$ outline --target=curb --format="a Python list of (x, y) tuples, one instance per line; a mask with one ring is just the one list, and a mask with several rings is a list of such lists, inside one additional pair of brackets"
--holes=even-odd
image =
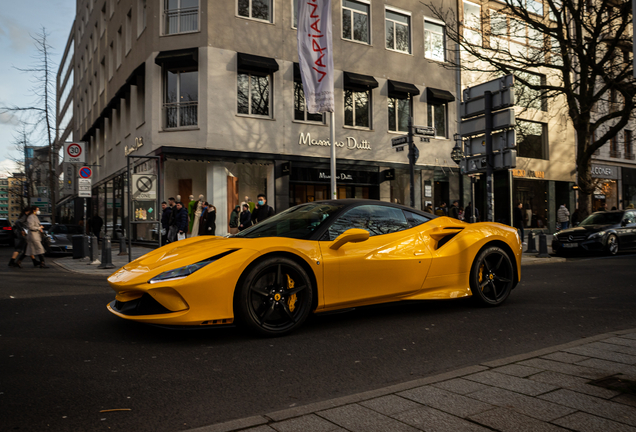
[(627, 329), (591, 336), (567, 343), (501, 359), (485, 362), (480, 364), (419, 379), (375, 390), (355, 394), (330, 400), (313, 403), (306, 405), (277, 411), (261, 415), (248, 417), (210, 425), (188, 430), (192, 432), (230, 432), (298, 417), (312, 413), (321, 411), (359, 402), (434, 383), (449, 380), (478, 372), (545, 355), (615, 336), (627, 334), (636, 333), (636, 329)]

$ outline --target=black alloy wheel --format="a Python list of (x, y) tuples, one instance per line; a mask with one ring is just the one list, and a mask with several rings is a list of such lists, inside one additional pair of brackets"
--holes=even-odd
[(470, 276), (470, 286), (474, 299), (480, 304), (486, 306), (496, 306), (504, 302), (509, 295), (512, 289), (514, 281), (514, 272), (512, 263), (506, 252), (499, 247), (491, 246), (481, 251), (477, 256), (472, 266)]
[(619, 245), (617, 236), (614, 234), (610, 234), (607, 239), (606, 244), (606, 253), (609, 255), (613, 256), (617, 254), (619, 249)]
[(310, 279), (301, 266), (292, 260), (284, 257), (272, 257), (259, 263), (248, 271), (238, 292), (237, 314), (241, 322), (262, 335), (269, 336), (280, 336), (290, 332), (302, 324), (311, 311), (313, 286)]

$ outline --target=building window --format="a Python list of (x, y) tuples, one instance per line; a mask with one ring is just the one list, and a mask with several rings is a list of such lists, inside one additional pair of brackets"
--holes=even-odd
[(125, 39), (125, 51), (126, 55), (129, 53), (132, 47), (132, 9), (130, 9), (127, 14), (126, 17), (126, 25), (125, 32), (126, 30)]
[(272, 0), (238, 0), (237, 5), (237, 14), (242, 17), (272, 22)]
[(352, 127), (370, 128), (370, 118), (371, 96), (370, 91), (363, 91), (345, 90), (344, 107), (344, 114), (345, 120), (344, 125)]
[(342, 36), (344, 39), (370, 44), (369, 25), (369, 4), (348, 0), (342, 0), (342, 25), (343, 31)]
[(122, 62), (122, 52), (123, 48), (122, 43), (122, 27), (119, 27), (116, 38), (116, 67), (117, 69), (121, 66)]
[(198, 125), (198, 70), (176, 70), (166, 70), (165, 77), (165, 100), (164, 104), (165, 120), (165, 128), (174, 128), (192, 126)]
[(113, 75), (114, 67), (114, 44), (112, 41), (109, 46), (108, 63), (109, 72), (108, 77), (109, 75), (109, 82), (111, 78), (112, 79)]
[(308, 113), (306, 109), (306, 104), (302, 82), (298, 81), (294, 81), (294, 120), (299, 121), (324, 123), (324, 113)]
[(435, 138), (447, 138), (447, 103), (441, 103), (428, 101), (427, 106), (427, 111), (428, 127), (435, 127)]
[(627, 159), (634, 160), (635, 158), (633, 150), (632, 133), (630, 130), (624, 130), (624, 147), (625, 159)]
[[(529, 86), (523, 84), (520, 80), (516, 80), (514, 88), (516, 104), (525, 108), (529, 108), (548, 112), (547, 100), (540, 90), (531, 89)], [(539, 86), (547, 84), (545, 75), (534, 74), (526, 72), (517, 72), (515, 76), (529, 83), (529, 85)]]
[(611, 138), (610, 139), (610, 157), (615, 158), (619, 158), (621, 157), (620, 153), (618, 149), (618, 140), (616, 135)]
[(388, 127), (390, 131), (408, 132), (408, 122), (411, 115), (411, 98), (406, 98), (388, 97), (388, 113), (389, 123)]
[(165, 35), (198, 31), (199, 7), (199, 0), (165, 0), (165, 9), (164, 13), (165, 19)]
[(299, 9), (298, 4), (298, 0), (291, 0), (292, 4), (292, 28), (296, 28), (297, 30), (298, 24), (298, 13)]
[(267, 74), (245, 73), (239, 73), (237, 83), (237, 110), (238, 114), (242, 114), (256, 116), (271, 117), (271, 100), (270, 95), (271, 79), (271, 75)]
[(138, 9), (137, 16), (138, 20), (137, 25), (137, 36), (139, 37), (146, 27), (147, 23), (147, 0), (138, 0)]
[(517, 155), (520, 157), (548, 160), (547, 137), (547, 125), (543, 123), (525, 121), (523, 120), (516, 120), (516, 127), (515, 125), (516, 135)]
[(445, 26), (440, 23), (425, 19), (424, 26), (425, 52), (425, 58), (443, 62), (445, 61)]
[(481, 46), (482, 42), (481, 27), (481, 6), (467, 1), (463, 1), (464, 11), (464, 23), (463, 35), (465, 40), (469, 43), (474, 45)]
[(386, 48), (392, 50), (408, 53), (411, 53), (410, 34), (410, 16), (405, 14), (386, 9)]

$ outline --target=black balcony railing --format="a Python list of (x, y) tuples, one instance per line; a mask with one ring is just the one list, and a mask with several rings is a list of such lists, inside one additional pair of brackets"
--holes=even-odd
[(613, 158), (619, 158), (621, 157), (621, 153), (620, 151), (610, 150), (610, 157)]
[(197, 31), (198, 29), (198, 20), (199, 10), (198, 6), (193, 8), (188, 8), (165, 10), (164, 14), (165, 18), (165, 34), (173, 34)]
[(165, 128), (173, 128), (191, 126), (196, 126), (198, 123), (198, 102), (175, 103), (164, 103), (165, 123)]
[(634, 154), (632, 153), (626, 153), (625, 155), (625, 159), (631, 160), (635, 160), (636, 159)]

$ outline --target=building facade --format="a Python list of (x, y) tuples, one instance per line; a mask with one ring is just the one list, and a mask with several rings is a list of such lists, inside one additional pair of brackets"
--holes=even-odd
[[(128, 210), (127, 162), (133, 164), (135, 173), (158, 175), (161, 201), (173, 196), (185, 202), (200, 195), (217, 208), (217, 235), (227, 234), (229, 214), (234, 206), (263, 192), (277, 212), (296, 204), (329, 198), (329, 125), (324, 115), (307, 114), (297, 65), (296, 4), (294, 0), (245, 1), (151, 0), (78, 0), (74, 32), (73, 139), (87, 142), (88, 165), (93, 167), (93, 191), (88, 211), (102, 216), (108, 235), (126, 224), (129, 213), (138, 221), (156, 219), (155, 202), (136, 200)], [(436, 126), (436, 136), (416, 143), (419, 148), (415, 184), (416, 208), (460, 197), (457, 166), (450, 158), (456, 126), (456, 75), (446, 69), (448, 53), (444, 23), (432, 18), (423, 3), (405, 0), (392, 1), (334, 0), (332, 6), (336, 112), (335, 117), (338, 198), (372, 198), (409, 204), (409, 175), (407, 154), (391, 148), (391, 138), (406, 134), (409, 116), (416, 125)], [(158, 232), (150, 225), (135, 225), (132, 236), (140, 240), (155, 240)], [(77, 205), (71, 194), (64, 204), (69, 214)], [(138, 156), (155, 156), (159, 159), (143, 159)]]

